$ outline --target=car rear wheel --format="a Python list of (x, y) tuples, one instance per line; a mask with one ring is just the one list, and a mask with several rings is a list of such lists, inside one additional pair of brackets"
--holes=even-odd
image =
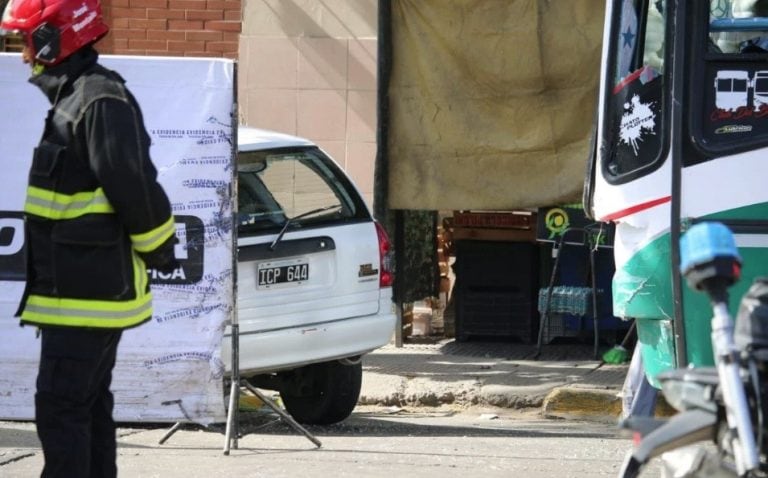
[(343, 364), (337, 361), (309, 365), (296, 370), (292, 374), (291, 379), (286, 381), (280, 392), (283, 403), (289, 414), (297, 421), (304, 424), (327, 425), (337, 423), (349, 417), (356, 405), (359, 397), (362, 380), (362, 365), (359, 361), (353, 364)]

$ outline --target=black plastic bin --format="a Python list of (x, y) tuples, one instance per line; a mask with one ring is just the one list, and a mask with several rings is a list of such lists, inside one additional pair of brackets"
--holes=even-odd
[(461, 240), (456, 242), (456, 261), (454, 267), (456, 278), (454, 293), (456, 312), (456, 341), (464, 341), (472, 337), (514, 337), (525, 343), (535, 342), (538, 334), (538, 316), (536, 311), (538, 287), (538, 249), (534, 243)]

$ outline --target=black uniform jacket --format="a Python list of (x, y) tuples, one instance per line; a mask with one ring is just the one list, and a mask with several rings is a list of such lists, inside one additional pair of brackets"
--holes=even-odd
[(151, 298), (146, 267), (166, 268), (174, 262), (175, 227), (168, 198), (157, 180), (157, 172), (149, 157), (150, 139), (145, 128), (140, 108), (120, 76), (97, 63), (98, 54), (87, 46), (63, 62), (30, 79), (51, 101), (42, 140), (34, 152), (25, 205), (28, 260), (27, 288), (20, 309), (22, 323), (41, 325), (110, 328), (125, 328), (137, 325), (152, 317)]

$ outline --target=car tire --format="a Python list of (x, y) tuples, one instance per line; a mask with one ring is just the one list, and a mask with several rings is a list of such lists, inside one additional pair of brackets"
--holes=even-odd
[(295, 371), (289, 384), (280, 391), (281, 398), (288, 413), (299, 423), (314, 425), (328, 425), (340, 422), (349, 417), (356, 405), (359, 397), (362, 380), (362, 365), (360, 361), (354, 364), (343, 364), (337, 361), (309, 365)]

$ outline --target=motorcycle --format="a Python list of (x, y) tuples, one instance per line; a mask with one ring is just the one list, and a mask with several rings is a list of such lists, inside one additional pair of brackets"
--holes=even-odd
[(668, 419), (648, 417), (629, 417), (619, 425), (633, 432), (636, 445), (625, 458), (619, 476), (623, 478), (637, 477), (652, 458), (661, 457), (662, 476), (685, 477), (753, 477), (768, 476), (767, 446), (768, 400), (768, 278), (757, 278), (741, 301), (735, 326), (728, 309), (728, 289), (740, 276), (741, 262), (732, 232), (720, 223), (709, 222), (693, 225), (681, 238), (681, 272), (691, 288), (706, 293), (712, 306), (711, 335), (715, 362), (715, 367), (679, 369), (658, 375), (665, 400), (679, 412)]

